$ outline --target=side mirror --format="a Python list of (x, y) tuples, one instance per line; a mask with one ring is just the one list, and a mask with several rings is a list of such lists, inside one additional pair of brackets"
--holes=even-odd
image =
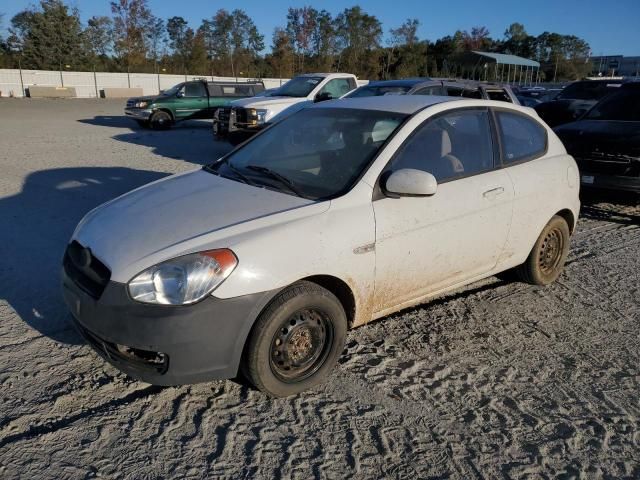
[(332, 95), (328, 92), (323, 92), (319, 93), (315, 96), (314, 101), (316, 103), (333, 99)]
[(180, 98), (184, 97), (184, 91), (179, 91), (176, 93), (176, 97)]
[(384, 191), (392, 197), (409, 196), (430, 196), (435, 194), (437, 190), (437, 180), (432, 174), (421, 170), (407, 168), (395, 171), (390, 174), (383, 183)]

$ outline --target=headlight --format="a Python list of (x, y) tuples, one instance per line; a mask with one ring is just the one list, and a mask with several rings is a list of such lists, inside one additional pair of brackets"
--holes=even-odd
[(134, 300), (145, 303), (169, 305), (184, 305), (197, 302), (209, 294), (229, 276), (237, 264), (237, 258), (231, 250), (225, 249), (219, 249), (181, 256), (151, 267), (137, 275), (128, 284), (129, 293)]
[(266, 119), (267, 115), (268, 117), (269, 110), (265, 109), (256, 109), (257, 123), (260, 124), (265, 123)]
[(139, 101), (141, 102), (136, 102), (135, 105), (136, 108), (146, 108), (148, 106), (149, 102), (145, 101)]
[(270, 110), (264, 109), (257, 109), (251, 108), (247, 110), (248, 120), (254, 124), (261, 124), (265, 123), (267, 117)]

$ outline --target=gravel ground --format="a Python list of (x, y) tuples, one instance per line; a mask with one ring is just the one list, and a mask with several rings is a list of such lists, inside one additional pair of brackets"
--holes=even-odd
[(640, 289), (640, 208), (630, 199), (593, 198), (585, 204), (565, 273), (556, 284), (544, 289), (493, 278), (426, 305), (410, 309), (352, 331), (338, 369), (327, 384), (292, 398), (272, 400), (240, 384), (224, 381), (177, 388), (160, 388), (133, 381), (103, 362), (81, 340), (68, 323), (68, 315), (60, 297), (58, 277), (62, 252), (77, 222), (90, 208), (141, 184), (212, 161), (227, 150), (226, 144), (212, 142), (208, 121), (187, 122), (166, 133), (141, 130), (122, 115), (122, 102), (87, 100), (1, 100), (0, 114), (0, 478), (302, 478), (640, 478)]

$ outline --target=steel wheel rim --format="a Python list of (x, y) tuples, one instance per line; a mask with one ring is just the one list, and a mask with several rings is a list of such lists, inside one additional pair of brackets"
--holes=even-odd
[(316, 308), (306, 308), (298, 311), (291, 315), (280, 325), (271, 342), (270, 355), (270, 364), (273, 374), (282, 381), (288, 383), (294, 383), (308, 378), (320, 369), (327, 359), (333, 340), (333, 328), (327, 314)]
[(553, 273), (558, 266), (561, 260), (564, 247), (564, 237), (559, 228), (552, 228), (547, 234), (543, 240), (539, 253), (538, 260), (539, 267), (542, 273), (546, 275)]
[(158, 113), (156, 117), (156, 123), (159, 125), (164, 125), (168, 120), (168, 114), (164, 113)]

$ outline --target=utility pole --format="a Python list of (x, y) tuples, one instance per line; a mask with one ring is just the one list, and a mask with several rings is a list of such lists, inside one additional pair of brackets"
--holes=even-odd
[(559, 55), (557, 53), (556, 55), (556, 60), (554, 72), (554, 77), (553, 81), (555, 84), (557, 76), (558, 63), (559, 59)]
[(26, 95), (26, 94), (24, 86), (22, 70), (21, 65), (21, 59), (19, 56), (18, 60), (19, 66), (19, 73), (21, 85), (22, 92), (22, 96), (25, 97)]

